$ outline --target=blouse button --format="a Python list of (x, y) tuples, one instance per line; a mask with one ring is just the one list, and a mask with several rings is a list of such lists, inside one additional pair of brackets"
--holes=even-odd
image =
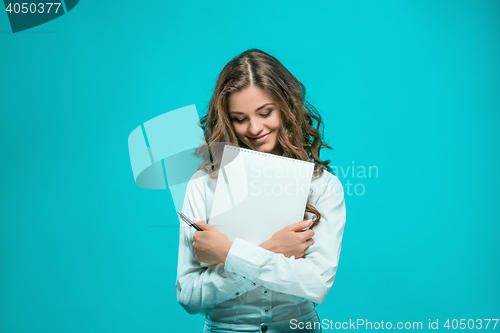
[(267, 296), (268, 292), (267, 289), (266, 291), (265, 289), (264, 294), (266, 294)]
[(264, 311), (267, 315), (269, 311), (270, 310), (266, 309)]
[(239, 296), (240, 293), (238, 292), (236, 292), (236, 296)]
[(253, 284), (254, 287), (256, 284), (255, 282), (251, 284)]
[(261, 324), (260, 332), (261, 331), (263, 333), (267, 332), (267, 325), (263, 324)]

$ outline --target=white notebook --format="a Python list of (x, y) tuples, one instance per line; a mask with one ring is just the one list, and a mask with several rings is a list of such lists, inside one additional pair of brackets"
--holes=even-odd
[(225, 145), (208, 223), (228, 236), (231, 242), (237, 237), (259, 245), (270, 238), (277, 231), (289, 225), (303, 220), (305, 209), (307, 202), (314, 167), (314, 163), (275, 155), (237, 147)]

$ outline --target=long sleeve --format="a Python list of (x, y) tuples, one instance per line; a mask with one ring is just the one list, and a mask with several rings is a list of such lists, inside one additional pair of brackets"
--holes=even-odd
[(266, 288), (274, 291), (301, 297), (316, 303), (324, 303), (325, 299), (333, 284), (337, 270), (346, 216), (343, 188), (337, 177), (326, 172), (322, 176), (323, 180), (315, 190), (319, 196), (317, 203), (311, 202), (321, 214), (321, 221), (315, 229), (314, 244), (308, 248), (305, 254), (305, 258), (296, 259), (292, 257), (287, 259), (283, 254), (278, 254), (264, 249), (259, 246), (237, 238), (235, 239), (226, 259), (225, 266), (226, 270), (247, 278)]
[[(180, 221), (180, 233), (176, 288), (177, 300), (184, 307), (187, 312), (192, 314), (202, 312), (206, 309), (212, 306), (233, 298), (257, 287), (251, 281), (246, 279), (242, 276), (225, 270), (223, 264), (208, 267), (202, 266), (195, 256), (192, 244), (193, 240), (194, 228), (187, 226), (184, 222)], [(185, 197), (182, 212), (190, 218), (197, 218), (203, 221), (207, 221), (206, 195), (203, 177), (199, 177), (198, 173), (193, 176), (188, 185)]]

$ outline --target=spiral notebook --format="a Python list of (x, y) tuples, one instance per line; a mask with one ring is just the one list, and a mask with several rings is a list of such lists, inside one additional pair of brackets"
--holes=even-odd
[(209, 216), (209, 224), (213, 226), (228, 236), (231, 242), (237, 237), (259, 245), (270, 238), (277, 231), (289, 225), (303, 220), (314, 168), (314, 163), (299, 160), (232, 146), (226, 145), (224, 149), (211, 210)]

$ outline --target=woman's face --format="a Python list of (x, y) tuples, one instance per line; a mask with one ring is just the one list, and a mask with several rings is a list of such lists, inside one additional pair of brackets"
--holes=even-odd
[(273, 100), (260, 88), (256, 86), (250, 86), (238, 92), (229, 94), (229, 114), (236, 134), (239, 139), (249, 147), (254, 150), (278, 155), (282, 155), (283, 151), (277, 140), (277, 136), (278, 130), (281, 125), (281, 119), (280, 112)]

